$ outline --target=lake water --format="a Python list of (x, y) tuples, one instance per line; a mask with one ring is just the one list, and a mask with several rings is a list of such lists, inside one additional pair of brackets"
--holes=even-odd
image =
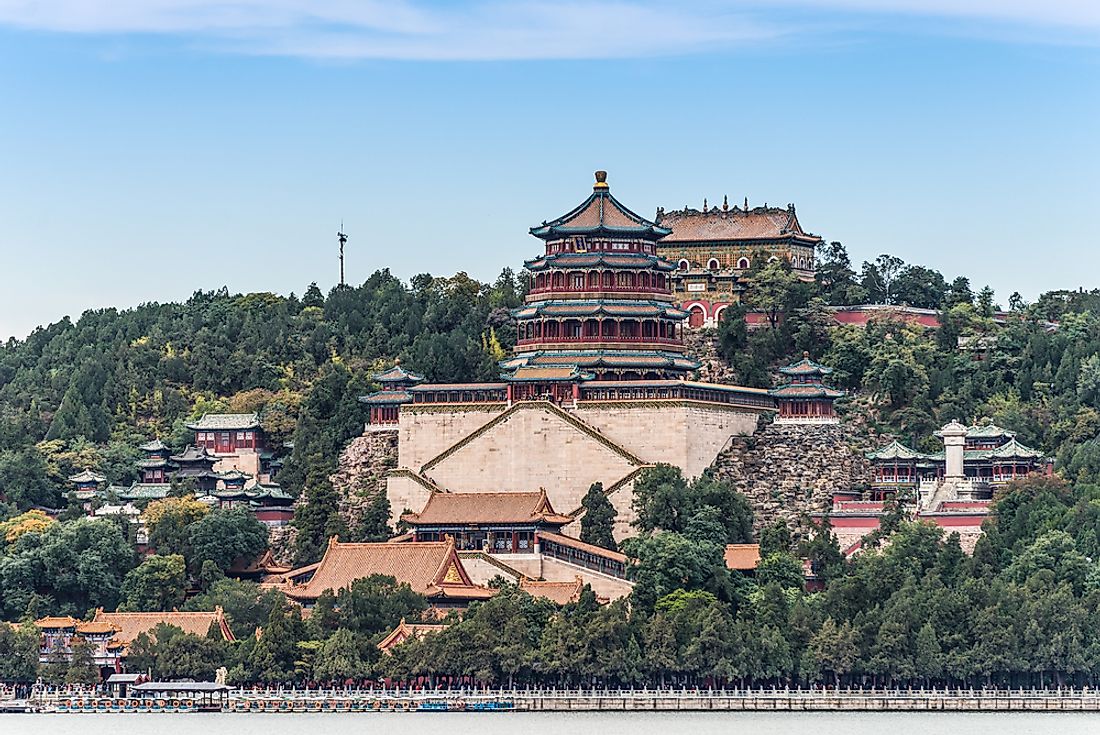
[(1070, 735), (1100, 733), (1100, 714), (1076, 713), (579, 713), (411, 713), (313, 714), (206, 714), (0, 715), (0, 735), (298, 735), (508, 735), (531, 733), (542, 735), (841, 735)]

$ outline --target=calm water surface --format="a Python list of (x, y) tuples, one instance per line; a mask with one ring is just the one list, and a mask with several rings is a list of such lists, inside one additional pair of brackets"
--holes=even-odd
[(302, 714), (206, 714), (0, 715), (0, 735), (212, 735), (219, 732), (235, 735), (428, 735), (516, 735), (523, 732), (544, 735), (850, 735), (1090, 735), (1100, 734), (1100, 714), (1078, 713), (752, 713), (411, 713)]

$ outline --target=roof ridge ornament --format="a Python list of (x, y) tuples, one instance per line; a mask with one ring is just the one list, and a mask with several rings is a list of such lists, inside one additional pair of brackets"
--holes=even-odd
[(606, 182), (607, 176), (607, 172), (603, 170), (597, 170), (595, 173), (596, 182), (593, 188), (595, 191), (608, 190), (609, 186)]

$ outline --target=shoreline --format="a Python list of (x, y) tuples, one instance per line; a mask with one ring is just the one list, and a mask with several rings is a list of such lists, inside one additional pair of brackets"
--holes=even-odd
[(188, 701), (56, 695), (0, 703), (0, 712), (67, 714), (121, 714), (222, 712), (246, 714), (430, 712), (1002, 712), (1100, 712), (1100, 690), (906, 690), (902, 691), (726, 690), (615, 690), (595, 691), (561, 690), (399, 691), (371, 690), (349, 691), (234, 691), (222, 706), (201, 708)]

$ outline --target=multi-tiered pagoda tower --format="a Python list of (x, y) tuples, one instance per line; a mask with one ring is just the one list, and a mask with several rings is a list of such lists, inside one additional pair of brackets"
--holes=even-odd
[(532, 276), (525, 306), (516, 311), (518, 341), (514, 357), (501, 363), (514, 400), (546, 395), (560, 400), (575, 396), (580, 381), (682, 379), (700, 364), (684, 355), (682, 331), (687, 314), (673, 304), (670, 274), (676, 267), (656, 254), (656, 242), (671, 232), (629, 210), (610, 194), (605, 172), (598, 170), (592, 194), (570, 213), (530, 229), (531, 234), (545, 241), (545, 254), (524, 264)]
[[(765, 389), (701, 382), (691, 378), (699, 363), (687, 356), (681, 335), (688, 315), (674, 304), (670, 276), (675, 267), (657, 253), (657, 243), (669, 231), (629, 210), (609, 194), (605, 172), (597, 172), (593, 193), (571, 212), (529, 231), (544, 242), (544, 253), (526, 263), (530, 280), (526, 304), (515, 311), (519, 340), (511, 357), (502, 361), (500, 381), (480, 383), (410, 383), (393, 397), (381, 375), (377, 379), (384, 389), (365, 399), (373, 406), (381, 400), (396, 408), (396, 414), (372, 414), (369, 430), (387, 429), (397, 433), (397, 466), (387, 474), (387, 497), (393, 511), (422, 509), (436, 492), (485, 494), (480, 507), (497, 513), (500, 493), (545, 493), (557, 511), (579, 519), (583, 498), (595, 482), (601, 483), (617, 511), (618, 537), (631, 534), (633, 482), (645, 468), (661, 463), (675, 465), (688, 477), (700, 476), (734, 435), (752, 435), (761, 414), (774, 412), (777, 401)], [(539, 532), (542, 554), (575, 554), (578, 549)]]

